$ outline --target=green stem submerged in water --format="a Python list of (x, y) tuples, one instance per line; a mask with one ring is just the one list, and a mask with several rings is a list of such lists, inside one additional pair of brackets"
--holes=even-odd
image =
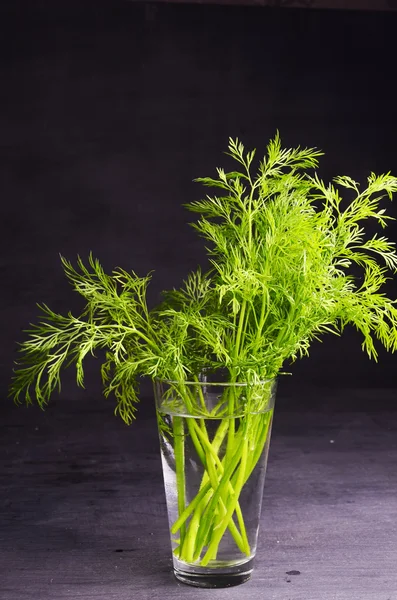
[[(170, 415), (173, 434), (163, 433), (174, 448), (175, 489), (177, 493), (177, 513), (174, 517), (172, 494), (169, 500), (170, 504), (171, 533), (175, 541), (174, 554), (183, 563), (196, 563), (203, 567), (213, 564), (218, 558), (218, 551), (227, 530), (242, 557), (252, 557), (252, 547), (246, 527), (246, 509), (247, 497), (241, 497), (243, 488), (263, 456), (265, 444), (269, 442), (275, 389), (274, 382), (264, 382), (250, 387), (233, 384), (221, 385), (197, 382), (179, 385), (175, 382), (164, 382), (156, 387), (156, 392), (160, 421), (163, 415)], [(200, 411), (190, 417), (186, 405), (200, 407)], [(220, 419), (212, 416), (214, 412), (221, 412), (223, 406), (226, 411)], [(233, 433), (233, 447), (230, 447), (230, 429)], [(167, 479), (166, 488), (172, 489), (174, 485)], [(201, 477), (192, 485), (191, 479), (196, 480), (199, 472)], [(181, 472), (181, 465), (185, 465), (185, 471)], [(221, 552), (222, 557), (225, 550), (224, 543)], [(215, 397), (218, 407), (212, 404)], [(167, 471), (174, 468), (169, 464)], [(160, 424), (160, 437), (163, 430)], [(201, 399), (194, 403), (195, 397)]]

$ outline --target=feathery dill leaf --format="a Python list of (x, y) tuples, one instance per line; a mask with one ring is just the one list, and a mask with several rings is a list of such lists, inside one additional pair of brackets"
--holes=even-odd
[[(238, 170), (227, 172), (218, 167), (216, 176), (195, 179), (206, 186), (215, 188), (221, 193), (188, 203), (186, 207), (200, 216), (192, 227), (206, 240), (211, 269), (203, 274), (200, 269), (190, 274), (179, 290), (166, 291), (162, 304), (149, 311), (146, 302), (146, 292), (151, 276), (142, 277), (119, 268), (108, 275), (90, 254), (87, 266), (79, 256), (76, 267), (61, 256), (62, 266), (71, 285), (86, 300), (85, 310), (78, 316), (56, 314), (45, 305), (40, 306), (41, 319), (27, 331), (28, 337), (20, 346), (22, 356), (17, 365), (10, 391), (16, 401), (32, 402), (33, 394), (42, 408), (55, 390), (61, 388), (61, 369), (71, 364), (75, 364), (77, 385), (84, 386), (84, 359), (98, 349), (106, 351), (101, 371), (105, 395), (113, 394), (116, 398), (116, 412), (129, 424), (134, 417), (138, 396), (137, 380), (142, 376), (179, 380), (198, 376), (203, 368), (227, 368), (231, 381), (272, 378), (277, 375), (285, 362), (308, 354), (311, 342), (326, 333), (340, 335), (349, 323), (363, 335), (363, 348), (371, 358), (377, 359), (376, 339), (392, 352), (397, 349), (397, 301), (387, 298), (382, 290), (387, 278), (397, 270), (396, 244), (382, 235), (367, 236), (364, 223), (371, 218), (384, 230), (390, 218), (380, 203), (397, 192), (397, 179), (389, 173), (381, 175), (370, 174), (365, 190), (349, 176), (340, 176), (327, 185), (317, 176), (306, 171), (316, 168), (322, 152), (309, 148), (283, 149), (278, 132), (253, 172), (255, 151), (246, 152), (240, 140), (230, 138), (227, 154), (238, 164)], [(355, 197), (349, 202), (345, 201), (342, 194), (345, 188)]]

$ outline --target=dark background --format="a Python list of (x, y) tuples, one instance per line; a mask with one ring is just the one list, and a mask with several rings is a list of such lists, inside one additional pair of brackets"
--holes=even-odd
[[(144, 384), (138, 421), (129, 428), (113, 416), (114, 403), (102, 398), (98, 361), (87, 364), (86, 391), (75, 387), (73, 371), (65, 373), (63, 390), (43, 414), (38, 408), (16, 408), (6, 395), (21, 330), (37, 316), (36, 302), (45, 302), (57, 311), (79, 310), (82, 306), (64, 278), (58, 254), (86, 257), (91, 250), (109, 271), (117, 265), (143, 274), (154, 268), (149, 302), (157, 302), (160, 290), (178, 285), (187, 272), (206, 260), (202, 242), (187, 225), (192, 216), (180, 204), (202, 197), (203, 189), (192, 179), (215, 173), (215, 167), (230, 164), (224, 154), (229, 136), (236, 136), (260, 153), (278, 128), (286, 145), (318, 146), (326, 152), (319, 173), (326, 179), (346, 173), (364, 183), (369, 171), (397, 173), (395, 78), (397, 13), (203, 5), (141, 4), (118, 0), (3, 0), (0, 5), (0, 316), (0, 600), (63, 600), (198, 599), (198, 590), (177, 584), (173, 577), (156, 423), (150, 383)], [(293, 376), (280, 379), (254, 578), (241, 588), (199, 592), (201, 597), (234, 600), (397, 600), (396, 558), (397, 538), (397, 464), (396, 356), (380, 350), (378, 364), (367, 360), (356, 332), (348, 329), (340, 339), (330, 335), (312, 346), (311, 356), (292, 366)], [(397, 227), (393, 222), (387, 234), (397, 241)], [(387, 292), (397, 297), (396, 281), (389, 283)], [(397, 197), (389, 212), (397, 217)]]
[[(279, 129), (285, 145), (318, 146), (326, 152), (319, 174), (328, 179), (338, 174), (348, 174), (364, 183), (369, 172), (397, 171), (395, 88), (395, 37), (397, 13), (292, 9), (240, 6), (144, 4), (116, 0), (76, 1), (8, 1), (1, 4), (0, 123), (1, 155), (1, 214), (0, 251), (2, 336), (1, 353), (1, 396), (5, 397), (15, 355), (15, 340), (22, 340), (21, 330), (37, 316), (35, 302), (45, 302), (57, 311), (78, 310), (81, 305), (63, 277), (58, 253), (72, 259), (93, 252), (108, 270), (117, 265), (143, 274), (154, 269), (149, 301), (156, 302), (162, 289), (178, 286), (184, 276), (199, 263), (205, 266), (204, 244), (187, 224), (192, 217), (180, 204), (200, 197), (205, 190), (191, 180), (198, 176), (214, 174), (215, 167), (229, 164), (225, 152), (229, 135), (262, 152), (269, 138)], [(293, 377), (282, 379), (280, 390), (292, 390), (307, 387), (395, 388), (396, 384), (396, 357), (380, 349), (378, 365), (361, 352), (361, 338), (349, 328), (341, 338), (330, 336), (312, 346), (311, 356), (292, 366)], [(88, 365), (87, 387), (94, 398), (101, 394), (97, 365)], [(72, 373), (65, 373), (65, 397), (81, 398), (84, 392), (74, 389)], [(396, 224), (390, 225), (388, 236), (397, 239)], [(396, 297), (396, 282), (389, 284), (387, 292)], [(397, 217), (396, 203), (386, 207)]]

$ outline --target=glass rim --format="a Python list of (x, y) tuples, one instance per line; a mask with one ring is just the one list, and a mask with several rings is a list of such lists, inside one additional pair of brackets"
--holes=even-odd
[(261, 380), (256, 382), (210, 382), (196, 381), (174, 380), (157, 378), (153, 381), (160, 383), (173, 384), (181, 384), (191, 386), (202, 386), (233, 387), (245, 387), (259, 385), (264, 385), (269, 383), (276, 382), (277, 378), (270, 378), (265, 380)]

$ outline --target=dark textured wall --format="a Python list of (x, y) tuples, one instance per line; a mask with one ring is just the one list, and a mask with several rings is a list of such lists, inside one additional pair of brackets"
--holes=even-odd
[[(1, 350), (1, 389), (4, 394), (12, 365), (15, 339), (21, 339), (20, 329), (36, 316), (35, 301), (46, 302), (56, 310), (78, 309), (80, 303), (63, 279), (58, 252), (70, 258), (93, 251), (108, 269), (117, 265), (143, 273), (155, 269), (150, 301), (156, 301), (160, 290), (177, 285), (188, 270), (205, 261), (203, 244), (186, 224), (191, 217), (180, 204), (199, 197), (203, 190), (191, 181), (195, 176), (213, 174), (215, 166), (223, 165), (228, 136), (238, 136), (248, 145), (261, 149), (278, 127), (286, 145), (315, 145), (326, 151), (320, 174), (327, 178), (344, 172), (362, 181), (370, 171), (397, 171), (396, 124), (394, 85), (396, 16), (392, 13), (369, 13), (217, 6), (137, 4), (114, 0), (55, 2), (4, 2), (0, 10), (1, 52), (0, 58), (1, 214), (0, 256), (2, 337)], [(380, 352), (380, 364), (369, 363), (360, 350), (360, 339), (349, 330), (342, 339), (330, 338), (313, 346), (312, 356), (294, 367), (294, 384), (396, 386), (396, 357)], [(389, 291), (396, 296), (396, 284), (390, 284)], [(395, 226), (390, 227), (390, 235), (397, 239)], [(397, 216), (396, 203), (391, 212)]]
[[(204, 0), (174, 0), (175, 3), (219, 4), (240, 5), (254, 5), (263, 7), (292, 8), (325, 9), (342, 10), (360, 10), (383, 11), (393, 11), (397, 10), (397, 0)], [(161, 2), (167, 2), (170, 0), (158, 0)], [(132, 2), (137, 0), (127, 0)]]

